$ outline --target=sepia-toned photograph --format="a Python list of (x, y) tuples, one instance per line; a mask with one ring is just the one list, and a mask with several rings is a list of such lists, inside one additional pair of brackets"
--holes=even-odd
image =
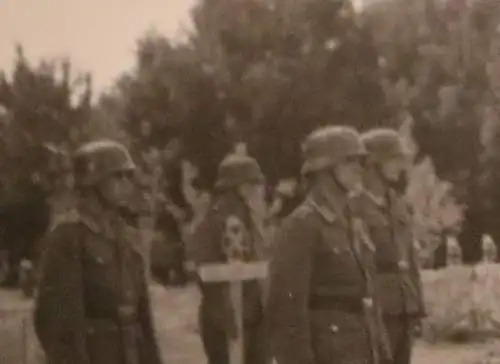
[(0, 0), (0, 364), (500, 364), (500, 0)]

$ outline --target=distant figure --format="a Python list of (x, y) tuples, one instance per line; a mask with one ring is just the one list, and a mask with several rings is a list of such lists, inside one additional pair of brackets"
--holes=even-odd
[[(173, 212), (169, 211), (166, 207), (159, 212), (156, 222), (156, 229), (160, 234), (160, 240), (154, 242), (154, 244), (163, 245), (159, 247), (161, 256), (156, 257), (152, 256), (152, 272), (154, 276), (162, 285), (185, 286), (188, 280), (185, 264), (186, 262), (186, 251), (182, 233), (180, 217), (176, 217)], [(155, 254), (157, 250), (153, 248), (152, 254)]]
[(188, 280), (186, 268), (186, 247), (182, 230), (183, 226), (188, 223), (193, 217), (193, 211), (184, 193), (183, 186), (184, 181), (182, 167), (180, 161), (172, 156), (166, 159), (163, 165), (163, 176), (162, 193), (166, 200), (160, 205), (159, 212), (156, 223), (156, 227), (157, 231), (161, 232), (162, 240), (159, 244), (164, 244), (169, 256), (165, 258), (166, 262), (160, 262), (158, 266), (153, 267), (154, 271), (155, 277), (160, 279), (162, 283), (177, 286), (185, 286)]
[(126, 148), (120, 144), (109, 140), (87, 143), (75, 153), (74, 162), (75, 188), (78, 194), (77, 210), (54, 228), (47, 237), (34, 313), (34, 327), (48, 362), (52, 364), (160, 364), (161, 360), (154, 333), (143, 256), (134, 249), (134, 242), (127, 233), (128, 227), (125, 220), (135, 221), (135, 215), (127, 212), (127, 207), (133, 199), (134, 191), (133, 176), (135, 165)]
[(448, 236), (446, 240), (447, 248), (447, 266), (458, 266), (462, 264), (462, 250), (458, 242), (454, 236)]
[(482, 241), (483, 261), (486, 263), (495, 263), (497, 260), (497, 248), (493, 240), (490, 235), (486, 234), (485, 233), (482, 237)]
[(412, 232), (412, 222), (411, 211), (402, 197), (406, 183), (409, 157), (401, 138), (394, 129), (374, 129), (362, 135), (362, 140), (367, 150), (365, 185), (373, 203), (363, 211), (376, 251), (377, 286), (382, 305), (384, 320), (390, 339), (393, 359), (384, 361), (383, 364), (410, 364), (414, 335), (420, 328), (420, 322), (425, 312), (418, 257)]

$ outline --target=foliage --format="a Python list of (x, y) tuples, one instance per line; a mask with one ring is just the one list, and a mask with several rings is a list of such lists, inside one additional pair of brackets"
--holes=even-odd
[[(451, 234), (456, 235), (460, 228), (463, 218), (464, 207), (457, 203), (452, 193), (452, 183), (440, 180), (436, 175), (433, 163), (429, 156), (417, 161), (413, 162), (409, 172), (408, 183), (406, 193), (406, 197), (412, 209), (414, 222), (414, 231), (415, 237), (425, 251), (428, 257), (437, 247), (441, 241), (440, 237), (444, 234)], [(403, 138), (407, 149), (411, 151), (413, 155), (413, 159), (418, 152), (418, 148), (412, 136), (412, 120), (409, 116), (406, 122), (400, 127), (400, 133)]]
[[(353, 125), (362, 128), (391, 123), (391, 110), (386, 107), (385, 98), (380, 82), (377, 51), (374, 47), (369, 30), (359, 26), (349, 1), (304, 0), (295, 2), (278, 0), (265, 2), (254, 0), (240, 2), (207, 0), (198, 2), (192, 13), (194, 29), (187, 44), (173, 45), (164, 38), (154, 33), (147, 34), (139, 43), (135, 70), (122, 78), (117, 97), (122, 108), (116, 116), (138, 145), (164, 147), (171, 138), (179, 137), (183, 142), (179, 158), (185, 157), (200, 169), (197, 186), (210, 189), (215, 179), (216, 166), (235, 143), (242, 141), (248, 144), (249, 153), (257, 158), (272, 186), (282, 178), (297, 176), (300, 163), (300, 142), (306, 134), (319, 125), (332, 123)], [(140, 134), (141, 124), (152, 130), (149, 139)]]
[(70, 61), (65, 59), (44, 60), (37, 66), (31, 65), (25, 57), (22, 46), (18, 46), (13, 74), (9, 77), (4, 74), (0, 74), (0, 108), (2, 108), (1, 163), (3, 170), (2, 177), (5, 188), (11, 185), (17, 189), (20, 181), (26, 181), (37, 174), (40, 179), (50, 182), (56, 177), (51, 173), (57, 173), (63, 162), (61, 150), (67, 150), (86, 137), (88, 121), (91, 110), (91, 78), (89, 74), (78, 74), (73, 77)]
[(480, 182), (481, 170), (490, 169), (482, 161), (483, 147), (480, 141), (486, 114), (493, 105), (485, 61), (491, 58), (491, 48), (497, 37), (497, 25), (500, 18), (500, 3), (487, 0), (476, 0), (467, 6), (467, 2), (430, 0), (415, 2), (396, 0), (384, 0), (371, 6), (365, 11), (363, 19), (372, 30), (385, 64), (385, 89), (392, 104), (403, 113), (409, 111), (414, 120), (413, 134), (420, 147), (419, 155), (432, 157), (438, 177), (453, 183), (453, 195), (466, 206), (464, 224), (460, 238), (467, 262), (480, 259), (479, 239), (482, 231), (489, 229), (484, 218), (485, 204), (494, 197), (486, 193)]
[(480, 182), (480, 186), (484, 201), (484, 217), (486, 229), (491, 233), (496, 241), (500, 241), (500, 208), (498, 186), (500, 179), (499, 166), (500, 168), (500, 151), (499, 147), (500, 127), (500, 59), (499, 44), (498, 39), (491, 46), (490, 54), (487, 60), (487, 68), (489, 84), (488, 89), (490, 93), (489, 104), (484, 110), (484, 119), (481, 137), (481, 141), (485, 151), (482, 155), (482, 163), (483, 165)]

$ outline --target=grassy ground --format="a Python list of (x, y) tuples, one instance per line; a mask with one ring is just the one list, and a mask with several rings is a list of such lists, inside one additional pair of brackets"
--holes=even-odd
[[(158, 286), (152, 286), (153, 306), (162, 353), (167, 364), (199, 364), (204, 363), (203, 354), (197, 331), (196, 311), (198, 298), (196, 290), (192, 287), (185, 289), (173, 289), (165, 290)], [(462, 345), (445, 344), (441, 343), (434, 345), (418, 342), (415, 352), (413, 364), (487, 364), (500, 363), (500, 354), (499, 343), (494, 341)], [(22, 311), (16, 314), (0, 315), (0, 364), (23, 364), (23, 350), (21, 317), (29, 317), (30, 302), (25, 300), (17, 292), (0, 292), (0, 312), (17, 310)], [(40, 362), (34, 347), (35, 340), (31, 328), (27, 327), (29, 338), (28, 344), (30, 348), (28, 358), (28, 364), (39, 364)], [(484, 361), (489, 357), (493, 358), (489, 361)]]

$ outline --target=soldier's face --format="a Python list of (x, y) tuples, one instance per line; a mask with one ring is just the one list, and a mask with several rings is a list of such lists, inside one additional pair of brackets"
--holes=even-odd
[(116, 206), (122, 206), (127, 204), (131, 202), (133, 198), (134, 193), (133, 172), (118, 172), (113, 174), (107, 179), (102, 182), (100, 186), (100, 190), (103, 196), (112, 204)]
[(336, 176), (339, 182), (349, 191), (361, 191), (363, 184), (363, 169), (360, 157), (346, 160), (344, 163), (340, 163), (335, 170)]
[(251, 184), (247, 183), (242, 185), (241, 185), (239, 189), (242, 196), (248, 204), (252, 211), (259, 213), (265, 213), (265, 186), (262, 184)]
[(408, 163), (406, 159), (402, 157), (394, 158), (388, 160), (382, 164), (381, 169), (382, 174), (384, 178), (391, 182), (397, 182), (401, 180), (402, 174), (406, 172)]

